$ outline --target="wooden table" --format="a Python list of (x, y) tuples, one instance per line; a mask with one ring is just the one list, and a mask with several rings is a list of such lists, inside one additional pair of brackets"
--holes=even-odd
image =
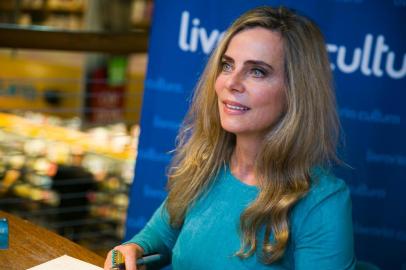
[(0, 210), (0, 218), (4, 217), (8, 219), (9, 225), (9, 248), (6, 250), (0, 250), (0, 270), (23, 270), (37, 265), (66, 254), (70, 256), (98, 266), (103, 267), (104, 259), (91, 251), (57, 234), (14, 216)]

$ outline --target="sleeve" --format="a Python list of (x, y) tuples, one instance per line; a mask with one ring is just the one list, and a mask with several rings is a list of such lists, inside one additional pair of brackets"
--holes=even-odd
[(356, 259), (355, 260), (353, 241), (352, 217), (351, 202), (348, 187), (340, 179), (341, 185), (327, 192), (323, 189), (318, 191), (324, 195), (317, 194), (313, 199), (308, 200), (307, 207), (300, 209), (306, 211), (293, 236), (295, 269), (298, 270), (321, 269), (326, 270), (340, 270), (355, 269)]
[(130, 243), (134, 243), (140, 246), (144, 249), (145, 254), (156, 253), (161, 253), (164, 257), (169, 258), (171, 257), (171, 251), (177, 239), (180, 229), (174, 229), (169, 223), (169, 215), (167, 211), (165, 206), (165, 202), (163, 202), (153, 215), (146, 225), (139, 233), (134, 236), (128, 241), (124, 244)]

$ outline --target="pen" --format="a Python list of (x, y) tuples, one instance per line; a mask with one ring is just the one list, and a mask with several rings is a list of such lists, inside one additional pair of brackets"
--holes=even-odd
[(148, 265), (150, 263), (156, 262), (160, 260), (162, 257), (162, 255), (160, 254), (154, 254), (150, 255), (144, 256), (138, 259), (137, 258), (136, 264), (139, 265)]
[[(123, 255), (117, 250), (113, 250), (112, 255), (112, 265), (111, 270), (125, 270), (125, 263)], [(159, 261), (162, 257), (162, 255), (160, 254), (150, 254), (152, 255), (147, 255), (137, 259), (136, 264), (139, 266), (143, 265), (147, 265), (151, 263)]]

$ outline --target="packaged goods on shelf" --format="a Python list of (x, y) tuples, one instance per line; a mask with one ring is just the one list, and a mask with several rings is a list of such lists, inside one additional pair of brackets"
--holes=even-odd
[[(10, 211), (29, 219), (34, 219), (47, 227), (75, 240), (84, 235), (94, 235), (94, 231), (110, 231), (110, 236), (120, 240), (123, 236), (127, 205), (129, 201), (128, 197), (129, 187), (132, 182), (139, 131), (139, 127), (135, 126), (128, 130), (124, 124), (118, 124), (107, 127), (97, 127), (84, 131), (77, 130), (77, 124), (64, 120), (31, 113), (24, 114), (29, 118), (0, 112), (0, 207), (6, 206)], [(76, 174), (66, 173), (66, 177), (58, 176), (61, 180), (55, 181), (58, 170), (63, 169), (67, 172), (74, 170), (79, 167), (84, 173)], [(68, 122), (74, 129), (55, 124), (64, 125)], [(78, 178), (66, 179), (72, 175), (82, 175)]]

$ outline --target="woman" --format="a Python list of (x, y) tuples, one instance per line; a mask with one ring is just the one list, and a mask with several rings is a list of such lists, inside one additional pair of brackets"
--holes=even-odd
[[(126, 269), (134, 270), (136, 258), (146, 253), (157, 252), (172, 257), (172, 269), (354, 269), (355, 261), (353, 246), (350, 196), (344, 182), (329, 174), (328, 167), (336, 158), (335, 153), (339, 123), (336, 112), (334, 95), (331, 84), (331, 72), (322, 34), (315, 24), (308, 19), (285, 8), (260, 7), (247, 12), (233, 23), (212, 55), (197, 86), (192, 104), (180, 133), (175, 155), (169, 171), (168, 197), (142, 231), (125, 244), (114, 248), (123, 252), (126, 259)], [(111, 265), (110, 253), (106, 260), (105, 269)]]

